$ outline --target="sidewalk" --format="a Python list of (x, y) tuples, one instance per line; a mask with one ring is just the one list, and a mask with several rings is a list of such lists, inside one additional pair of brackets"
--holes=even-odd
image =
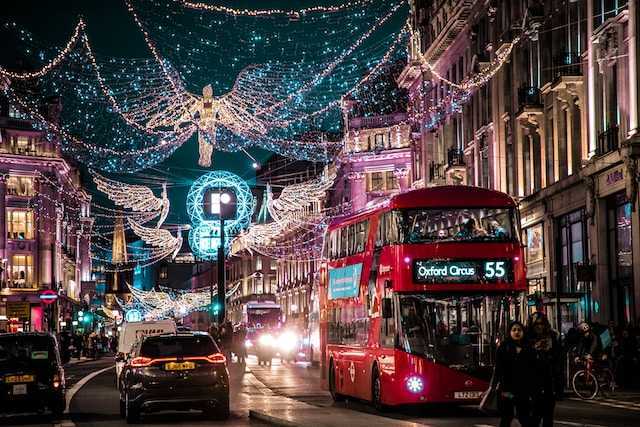
[(247, 370), (243, 380), (240, 406), (248, 409), (249, 417), (275, 426), (292, 427), (303, 426), (326, 427), (341, 425), (346, 425), (350, 427), (368, 427), (381, 426), (414, 427), (420, 424), (334, 407), (318, 407), (276, 394), (256, 378), (251, 372)]

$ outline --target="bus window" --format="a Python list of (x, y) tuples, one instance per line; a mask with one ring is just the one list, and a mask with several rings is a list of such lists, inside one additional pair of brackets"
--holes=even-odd
[(392, 297), (392, 311), (394, 314), (394, 316), (390, 318), (381, 318), (380, 323), (380, 346), (387, 348), (393, 348), (395, 345), (396, 330), (395, 311), (395, 301)]
[(385, 213), (385, 244), (394, 244), (400, 242), (400, 226), (402, 222), (400, 214), (398, 211), (393, 211)]
[(348, 227), (343, 227), (339, 229), (340, 239), (340, 249), (339, 256), (342, 257), (346, 257), (348, 254)]
[(515, 210), (511, 208), (452, 208), (448, 209), (413, 209), (404, 211), (401, 228), (404, 232), (404, 243), (423, 243), (437, 241), (510, 241), (517, 240), (518, 236), (515, 230)]
[(356, 243), (356, 247), (355, 252), (358, 253), (364, 252), (366, 246), (368, 230), (369, 222), (368, 220), (360, 222), (356, 225), (356, 237), (355, 239)]
[(379, 248), (383, 246), (384, 244), (385, 227), (385, 223), (386, 213), (379, 217), (378, 225), (376, 233), (375, 247)]
[(330, 257), (331, 259), (335, 259), (338, 258), (338, 247), (339, 249), (338, 240), (338, 230), (332, 230), (330, 233), (330, 251), (329, 249)]
[(413, 354), (424, 355), (455, 369), (463, 370), (481, 378), (489, 379), (496, 345), (496, 339), (500, 338), (499, 332), (504, 326), (501, 321), (506, 318), (501, 311), (506, 307), (503, 303), (505, 296), (450, 296), (439, 298), (428, 297), (423, 294), (404, 294), (399, 296), (400, 334), (399, 344), (403, 350)]
[(368, 343), (369, 319), (364, 304), (345, 304), (345, 305), (332, 308), (328, 310), (328, 343), (339, 345), (357, 345), (366, 346)]
[(355, 254), (356, 252), (356, 240), (355, 225), (353, 224), (348, 226), (348, 251), (347, 255), (349, 256)]

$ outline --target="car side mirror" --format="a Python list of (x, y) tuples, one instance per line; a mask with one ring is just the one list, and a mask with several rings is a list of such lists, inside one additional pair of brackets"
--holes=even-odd
[(382, 301), (382, 316), (384, 319), (388, 319), (393, 317), (392, 302), (391, 298), (383, 298)]

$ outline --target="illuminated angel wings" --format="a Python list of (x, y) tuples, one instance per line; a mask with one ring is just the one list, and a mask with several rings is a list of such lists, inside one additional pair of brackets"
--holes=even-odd
[(178, 228), (175, 238), (168, 229), (153, 228), (145, 227), (128, 217), (129, 224), (136, 235), (141, 238), (144, 242), (161, 251), (172, 255), (172, 260), (177, 255), (181, 248), (183, 243), (182, 230), (182, 226)]
[(98, 174), (94, 174), (93, 179), (97, 186), (98, 190), (106, 194), (108, 198), (118, 205), (136, 212), (156, 212), (160, 217), (155, 228), (159, 228), (164, 222), (169, 212), (170, 204), (167, 193), (166, 184), (163, 184), (163, 189), (160, 197), (156, 197), (151, 189), (145, 186), (125, 183), (109, 179)]

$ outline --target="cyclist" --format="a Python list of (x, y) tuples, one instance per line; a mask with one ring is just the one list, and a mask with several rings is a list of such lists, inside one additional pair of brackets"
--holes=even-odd
[(578, 330), (580, 334), (580, 338), (576, 350), (576, 362), (578, 362), (582, 359), (595, 359), (599, 354), (599, 338), (593, 331), (587, 322), (581, 322), (578, 326)]

